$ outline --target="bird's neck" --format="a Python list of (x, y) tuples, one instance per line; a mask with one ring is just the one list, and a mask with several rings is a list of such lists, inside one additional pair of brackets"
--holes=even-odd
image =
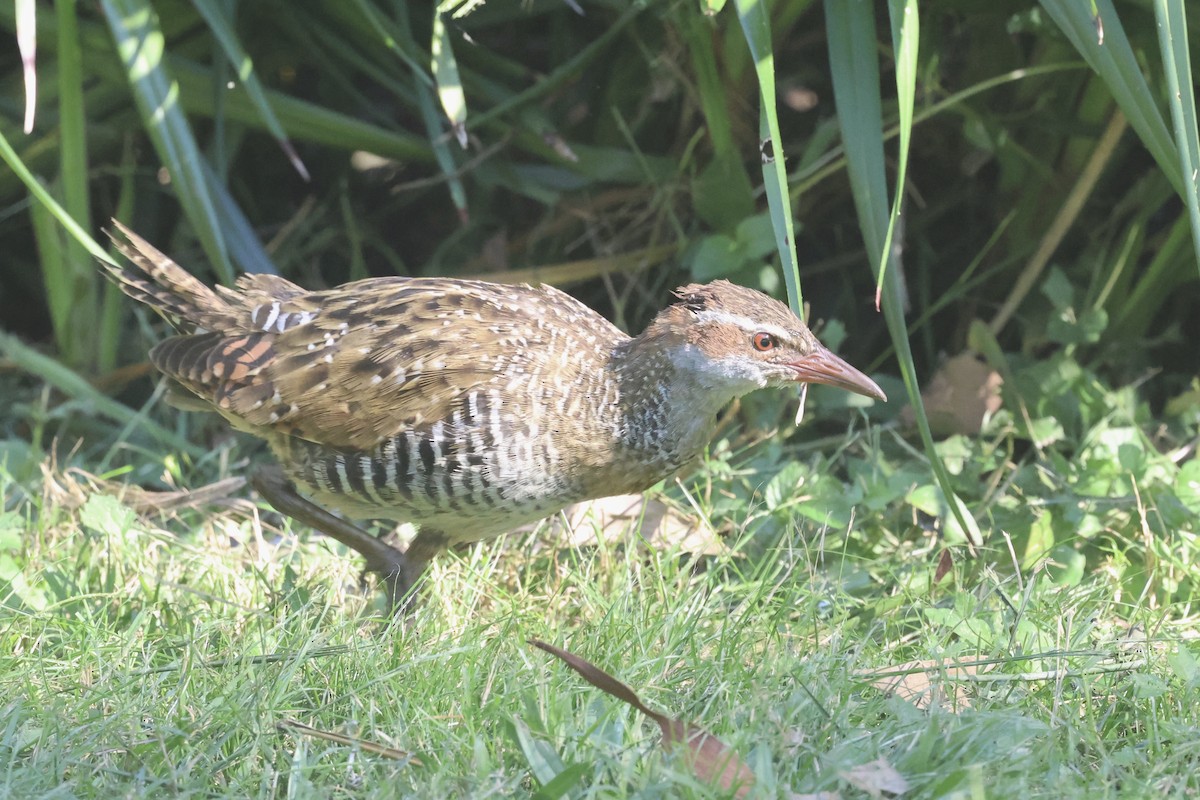
[(719, 382), (715, 383), (702, 372), (687, 368), (688, 346), (685, 342), (648, 339), (645, 334), (625, 343), (614, 352), (612, 365), (620, 393), (619, 412), (620, 416), (619, 437), (622, 446), (663, 472), (662, 478), (694, 459), (708, 443), (715, 429), (717, 413), (740, 393)]

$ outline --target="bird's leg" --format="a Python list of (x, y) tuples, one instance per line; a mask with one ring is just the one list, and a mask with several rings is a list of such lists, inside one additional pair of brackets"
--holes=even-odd
[(263, 468), (255, 471), (250, 483), (268, 503), (279, 512), (335, 539), (364, 557), (364, 573), (375, 573), (382, 579), (390, 608), (394, 612), (407, 606), (411, 599), (412, 590), (423, 572), (429, 560), (444, 548), (444, 537), (434, 531), (420, 533), (406, 552), (399, 550), (351, 523), (334, 515), (301, 496), (277, 468)]
[(398, 584), (388, 583), (389, 600), (395, 608), (398, 603), (403, 604), (410, 600), (404, 595), (416, 584), (430, 561), (447, 547), (447, 537), (436, 529), (421, 528), (404, 553), (405, 561), (403, 568), (402, 581)]

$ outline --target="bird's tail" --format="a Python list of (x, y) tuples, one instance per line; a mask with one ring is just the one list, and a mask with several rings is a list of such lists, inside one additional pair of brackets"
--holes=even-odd
[(193, 333), (220, 328), (222, 321), (233, 311), (223, 298), (153, 246), (117, 220), (113, 220), (114, 230), (107, 231), (116, 248), (133, 266), (103, 265), (108, 276), (125, 294), (155, 310), (183, 333)]

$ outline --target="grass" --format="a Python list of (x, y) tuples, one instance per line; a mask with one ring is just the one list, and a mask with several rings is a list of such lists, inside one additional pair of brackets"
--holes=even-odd
[[(1138, 527), (1110, 531), (1108, 554), (1076, 582), (1057, 580), (1048, 558), (1023, 568), (998, 534), (974, 561), (955, 547), (949, 574), (934, 582), (945, 545), (898, 501), (835, 526), (813, 522), (802, 501), (814, 475), (845, 474), (867, 446), (889, 450), (888, 435), (852, 426), (826, 457), (770, 444), (741, 451), (723, 444), (688, 484), (661, 490), (728, 533), (719, 555), (696, 556), (610, 528), (596, 545), (568, 550), (554, 524), (439, 560), (430, 571), (428, 596), (409, 625), (386, 625), (358, 586), (355, 562), (331, 542), (288, 526), (244, 501), (213, 510), (142, 516), (74, 473), (60, 474), (0, 516), (0, 575), (8, 583), (0, 622), (0, 794), (9, 796), (566, 797), (732, 797), (699, 781), (680, 758), (663, 752), (657, 726), (526, 642), (535, 637), (575, 652), (629, 684), (652, 709), (702, 725), (727, 743), (757, 776), (753, 797), (870, 796), (899, 776), (911, 797), (1187, 797), (1200, 790), (1200, 650), (1193, 611), (1180, 594), (1131, 593), (1130, 580), (1147, 562), (1121, 556), (1145, 545)], [(288, 720), (408, 752), (422, 765), (278, 727)], [(1177, 580), (1196, 582), (1184, 535), (1155, 546)], [(5, 497), (40, 485), (7, 482)]]
[[(38, 36), (39, 114), (32, 134), (0, 114), (0, 317), (0, 796), (725, 797), (660, 746), (659, 726), (528, 643), (533, 637), (570, 650), (627, 683), (650, 708), (707, 727), (742, 758), (761, 797), (1188, 797), (1200, 794), (1200, 648), (1195, 606), (1200, 550), (1200, 388), (1195, 375), (1196, 191), (1185, 180), (1198, 156), (1186, 65), (1199, 40), (1178, 0), (1147, 5), (1065, 2), (964, 12), (962, 3), (820, 4), (705, 3), (593, 4), (582, 17), (567, 3), (443, 4), (437, 20), (418, 4), (300, 4), (279, 16), (271, 4), (110, 0), (37, 15), (36, 33), (0, 3), (0, 26), (14, 38)], [(554, 524), (440, 560), (412, 626), (385, 626), (345, 552), (244, 499), (151, 515), (125, 486), (196, 487), (243, 474), (256, 451), (217, 425), (164, 411), (134, 366), (158, 334), (136, 331), (81, 249), (116, 215), (197, 271), (274, 270), (309, 287), (378, 274), (526, 276), (563, 283), (621, 325), (637, 329), (677, 284), (723, 277), (782, 293), (797, 252), (822, 339), (881, 380), (893, 403), (851, 409), (814, 390), (805, 427), (790, 430), (791, 400), (750, 398), (695, 475), (651, 493), (688, 513), (687, 529), (725, 534), (714, 556), (607, 527), (599, 543), (571, 550)], [(903, 381), (919, 380), (938, 435), (923, 442), (899, 415)], [(883, 255), (908, 294), (884, 291), (887, 326), (871, 302)], [(435, 105), (463, 91), (467, 150)], [(961, 401), (1001, 382), (982, 430)], [(13, 87), (24, 77), (15, 53), (2, 66)], [(983, 545), (971, 555), (963, 531), (975, 522)], [(288, 722), (351, 737), (338, 744)], [(766, 150), (756, 121), (779, 134)], [(80, 467), (112, 482), (78, 481)]]

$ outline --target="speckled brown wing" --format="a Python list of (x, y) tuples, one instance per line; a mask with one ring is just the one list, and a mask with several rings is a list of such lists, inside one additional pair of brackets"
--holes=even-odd
[(279, 316), (289, 316), (280, 332), (266, 324), (275, 312), (274, 304), (253, 316), (269, 330), (247, 337), (234, 354), (238, 364), (254, 364), (245, 376), (230, 374), (215, 400), (220, 409), (254, 426), (273, 429), (333, 447), (370, 448), (389, 436), (448, 418), (456, 399), (495, 378), (498, 362), (518, 357), (523, 347), (538, 352), (551, 345), (555, 332), (536, 324), (550, 313), (548, 306), (562, 302), (552, 290), (434, 279), (369, 279), (279, 303)]
[(567, 362), (573, 348), (558, 339), (566, 335), (585, 341), (624, 336), (609, 323), (557, 289), (428, 278), (383, 278), (366, 280), (312, 293), (274, 276), (242, 276), (236, 289), (209, 290), (139, 237), (125, 231), (128, 242), (117, 243), (144, 275), (127, 270), (118, 277), (124, 290), (162, 312), (195, 320), (199, 332), (169, 338), (150, 351), (154, 365), (238, 426), (261, 434), (282, 433), (337, 448), (371, 449), (390, 436), (447, 418), (456, 399), (501, 375), (522, 375), (539, 368), (537, 354), (556, 353)]

